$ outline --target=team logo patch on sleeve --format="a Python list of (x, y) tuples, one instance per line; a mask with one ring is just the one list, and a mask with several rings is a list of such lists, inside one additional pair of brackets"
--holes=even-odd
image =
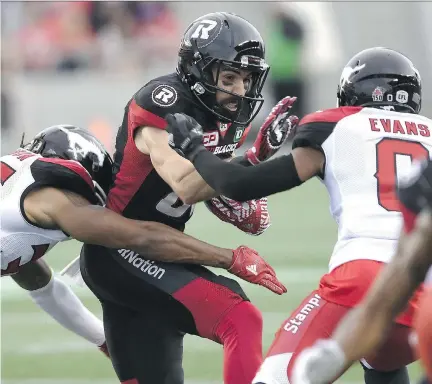
[(176, 90), (172, 86), (166, 85), (159, 85), (153, 90), (152, 95), (152, 101), (157, 105), (161, 107), (169, 107), (175, 104), (178, 98), (178, 95)]

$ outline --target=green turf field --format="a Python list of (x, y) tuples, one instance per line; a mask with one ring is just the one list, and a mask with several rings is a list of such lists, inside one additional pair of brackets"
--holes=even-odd
[[(336, 235), (336, 227), (329, 214), (328, 200), (324, 187), (317, 181), (312, 181), (293, 191), (272, 197), (269, 206), (273, 224), (267, 232), (258, 237), (248, 236), (213, 216), (201, 205), (197, 206), (196, 212), (187, 229), (188, 233), (202, 240), (226, 247), (235, 247), (242, 243), (255, 248), (274, 266), (280, 278), (288, 288), (288, 293), (280, 297), (262, 288), (242, 283), (250, 298), (264, 314), (264, 334), (266, 351), (279, 325), (310, 291), (316, 287), (320, 276), (326, 271), (327, 263)], [(9, 278), (2, 278), (2, 311), (1, 315), (2, 337), (1, 377), (4, 384), (101, 384), (117, 382), (109, 361), (91, 345), (63, 329), (35, 306), (23, 291), (19, 290)], [(194, 337), (187, 337), (185, 343), (185, 354), (184, 363), (186, 383), (193, 384), (222, 383), (222, 347), (212, 342)], [(58, 245), (46, 258), (56, 271), (77, 255), (80, 245), (74, 241)], [(93, 311), (100, 314), (99, 304), (87, 289), (77, 288), (76, 292)], [(347, 383), (362, 382), (362, 370), (355, 366), (340, 381)], [(420, 376), (419, 368), (414, 365), (411, 369), (412, 382)]]

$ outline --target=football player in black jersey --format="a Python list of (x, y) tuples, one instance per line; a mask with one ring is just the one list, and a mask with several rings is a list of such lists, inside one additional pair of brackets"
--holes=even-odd
[[(345, 240), (338, 248), (349, 248), (345, 245), (353, 239), (366, 239), (367, 244), (357, 256), (352, 256), (352, 248), (336, 261), (336, 266), (321, 278), (317, 297), (308, 296), (281, 328), (265, 360), (253, 382), (257, 384), (293, 381), (293, 367), (301, 351), (309, 345), (331, 333), (346, 312), (357, 304), (385, 263), (380, 261), (378, 251), (370, 252), (375, 259), (368, 260), (367, 248), (379, 237), (370, 233), (362, 221), (358, 226), (360, 232), (367, 233), (363, 238), (351, 228), (342, 228), (347, 215), (340, 212), (356, 210), (350, 201), (345, 205), (342, 197), (357, 188), (361, 191), (365, 183), (370, 193), (364, 193), (365, 198), (371, 199), (378, 212), (389, 217), (399, 210), (395, 195), (396, 172), (394, 156), (387, 162), (378, 156), (366, 157), (374, 150), (378, 151), (378, 143), (371, 151), (357, 152), (353, 147), (366, 148), (365, 136), (361, 133), (357, 136), (354, 127), (350, 133), (349, 143), (344, 148), (344, 128), (358, 126), (359, 132), (377, 132), (379, 139), (368, 139), (369, 145), (374, 140), (388, 144), (402, 144), (403, 148), (395, 148), (391, 155), (401, 154), (414, 158), (428, 153), (430, 131), (428, 119), (419, 115), (421, 104), (421, 78), (413, 63), (403, 54), (387, 48), (375, 47), (360, 52), (350, 59), (342, 72), (337, 94), (338, 107), (310, 114), (304, 117), (295, 130), (292, 152), (253, 167), (247, 167), (222, 161), (207, 151), (202, 144), (203, 130), (199, 122), (186, 114), (179, 113), (167, 117), (174, 147), (193, 163), (206, 182), (220, 194), (241, 201), (266, 196), (291, 189), (316, 176), (324, 182), (332, 199), (332, 209)], [(378, 352), (363, 358), (366, 383), (371, 384), (392, 382), (400, 384), (409, 382), (406, 366), (416, 359), (408, 343), (415, 309), (421, 294), (420, 289), (413, 297), (406, 309), (395, 322), (386, 342)], [(359, 172), (343, 164), (354, 156), (373, 165), (361, 167)], [(395, 131), (387, 127), (380, 129), (370, 125), (376, 120), (384, 122), (395, 121)], [(377, 161), (388, 165), (382, 167), (386, 182), (380, 186)], [(381, 243), (397, 244), (392, 231), (388, 240), (384, 235), (379, 239)], [(313, 306), (315, 302), (319, 308), (306, 317), (303, 308)], [(355, 199), (360, 200), (363, 192), (356, 192)], [(392, 256), (390, 248), (385, 248), (384, 254)], [(322, 367), (330, 369), (333, 365), (324, 363)], [(316, 378), (320, 383), (321, 377), (319, 373)], [(356, 177), (363, 181), (356, 184)], [(386, 204), (380, 199), (383, 194)], [(398, 138), (404, 135), (409, 139)]]
[(404, 223), (396, 255), (375, 281), (364, 300), (341, 321), (330, 339), (320, 341), (304, 351), (299, 357), (295, 367), (294, 384), (324, 384), (338, 376), (356, 361), (373, 352), (384, 342), (395, 318), (404, 308), (415, 291), (426, 278), (427, 291), (421, 301), (417, 312), (415, 325), (416, 335), (413, 339), (413, 346), (417, 350), (428, 376), (421, 384), (432, 383), (432, 213), (432, 162), (428, 160), (417, 163), (408, 179), (403, 179), (399, 185), (399, 196)]
[[(261, 93), (269, 68), (265, 61), (263, 40), (255, 27), (241, 17), (223, 12), (206, 15), (196, 20), (187, 28), (180, 46), (177, 72), (153, 79), (139, 90), (126, 106), (122, 125), (118, 131), (114, 158), (115, 182), (108, 195), (107, 206), (124, 217), (161, 222), (182, 232), (193, 211), (194, 203), (204, 200), (217, 216), (251, 234), (260, 234), (269, 224), (266, 199), (254, 200), (241, 205), (220, 196), (203, 181), (192, 165), (169, 146), (166, 116), (180, 111), (194, 117), (204, 127), (205, 133), (202, 141), (207, 149), (223, 159), (232, 159), (234, 150), (240, 146), (250, 129), (250, 124), (264, 102)], [(159, 279), (134, 265), (134, 259), (126, 255), (122, 258), (115, 257), (117, 250), (85, 245), (82, 252), (82, 273), (87, 284), (99, 298), (102, 304), (109, 350), (118, 376), (123, 383), (163, 383), (178, 384), (183, 382), (182, 345), (185, 332), (224, 344), (224, 379), (227, 384), (249, 384), (262, 360), (262, 317), (257, 308), (252, 305), (237, 282), (214, 274), (205, 267), (157, 263), (164, 273)], [(276, 106), (262, 127), (246, 162), (251, 165), (271, 157), (284, 142), (290, 126), (296, 122), (296, 117), (287, 114), (295, 98), (286, 97)], [(257, 281), (279, 295), (286, 290), (274, 276), (263, 281), (270, 271), (250, 263), (248, 269)]]
[[(52, 274), (51, 270), (41, 257), (58, 242), (74, 238), (80, 241), (122, 250), (116, 257), (121, 258), (124, 254), (135, 258), (135, 266), (138, 262), (152, 272), (155, 268), (152, 260), (181, 263), (195, 263), (228, 269), (239, 277), (254, 281), (258, 278), (246, 269), (251, 263), (264, 270), (269, 271), (269, 275), (261, 277), (263, 282), (273, 274), (257, 253), (246, 247), (240, 247), (235, 250), (219, 248), (199, 241), (161, 223), (140, 221), (128, 219), (104, 207), (107, 192), (112, 182), (112, 161), (102, 144), (87, 131), (73, 126), (60, 125), (48, 128), (39, 133), (31, 142), (15, 152), (0, 159), (2, 200), (1, 205), (1, 275), (10, 275), (23, 288), (28, 290), (34, 302), (62, 325), (106, 351), (103, 323), (87, 310), (66, 284)], [(146, 255), (147, 260), (137, 257), (137, 253)]]

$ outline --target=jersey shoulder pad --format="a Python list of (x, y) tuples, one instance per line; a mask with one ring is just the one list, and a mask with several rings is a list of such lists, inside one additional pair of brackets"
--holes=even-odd
[(363, 107), (339, 107), (316, 112), (309, 114), (302, 118), (296, 130), (296, 133), (293, 140), (293, 148), (300, 147), (307, 147), (320, 148), (321, 146), (333, 131), (337, 123), (344, 118), (348, 116), (359, 112)]
[(90, 175), (84, 167), (78, 162), (71, 160), (65, 160), (57, 158), (45, 158), (41, 157), (34, 162), (30, 167), (35, 183), (39, 186), (49, 186), (55, 188), (69, 190), (78, 194), (85, 198), (93, 204), (98, 203), (95, 193), (94, 185)]
[(139, 90), (134, 96), (129, 106), (128, 116), (133, 128), (146, 125), (162, 129), (166, 128), (165, 116), (168, 114), (181, 113), (188, 113), (192, 101), (193, 104), (192, 95), (185, 85), (181, 81), (175, 73), (170, 75), (165, 76), (152, 80)]

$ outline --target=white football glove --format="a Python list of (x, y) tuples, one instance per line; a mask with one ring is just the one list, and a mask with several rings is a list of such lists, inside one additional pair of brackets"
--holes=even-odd
[(300, 353), (295, 362), (292, 375), (292, 384), (325, 384), (333, 382), (342, 372), (345, 364), (345, 355), (337, 342), (331, 339), (327, 339), (325, 340), (319, 340), (311, 347), (307, 348)]

